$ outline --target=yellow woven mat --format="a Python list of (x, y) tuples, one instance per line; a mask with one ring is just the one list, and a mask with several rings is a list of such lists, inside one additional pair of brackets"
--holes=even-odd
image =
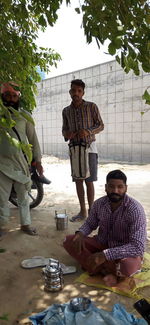
[(75, 282), (79, 282), (93, 287), (106, 289), (125, 296), (131, 297), (137, 299), (145, 298), (148, 300), (149, 297), (144, 297), (140, 289), (150, 286), (150, 254), (146, 253), (144, 255), (144, 261), (143, 263), (141, 272), (137, 274), (132, 277), (128, 278), (123, 281), (119, 283), (114, 287), (109, 287), (105, 285), (100, 275), (93, 276), (89, 276), (88, 272), (81, 274), (81, 276), (76, 279)]

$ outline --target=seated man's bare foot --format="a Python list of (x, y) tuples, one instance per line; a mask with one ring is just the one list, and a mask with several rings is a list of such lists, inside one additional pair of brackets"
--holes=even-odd
[(118, 281), (117, 282), (117, 277), (116, 276), (112, 274), (109, 274), (103, 277), (103, 282), (104, 280), (105, 285), (110, 286), (108, 287), (115, 286), (116, 285)]

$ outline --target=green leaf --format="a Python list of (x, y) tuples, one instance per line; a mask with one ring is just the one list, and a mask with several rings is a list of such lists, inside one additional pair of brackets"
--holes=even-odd
[(42, 14), (39, 18), (38, 22), (41, 26), (46, 27), (47, 27), (47, 23), (46, 20)]
[(122, 42), (121, 36), (120, 38), (118, 35), (118, 37), (114, 39), (114, 43), (116, 48), (118, 49), (121, 48)]
[(0, 253), (2, 253), (6, 252), (6, 249), (2, 248), (0, 248)]
[(32, 145), (27, 144), (22, 142), (21, 144), (20, 142), (20, 146), (23, 152), (24, 152), (28, 159), (29, 165), (31, 162), (33, 157), (32, 154)]
[(34, 9), (34, 7), (29, 4), (28, 5), (28, 9), (29, 11), (33, 11)]
[(117, 62), (118, 62), (120, 65), (121, 61), (118, 55), (115, 56), (117, 57), (115, 57)]
[(75, 8), (75, 11), (78, 13), (76, 14), (80, 14), (81, 13), (80, 8)]
[(116, 52), (116, 47), (114, 43), (110, 43), (108, 47), (108, 50), (111, 55), (114, 55)]
[(32, 159), (32, 145), (30, 144), (26, 144), (28, 143), (21, 142), (17, 139), (13, 137), (12, 138), (8, 132), (7, 131), (5, 135), (7, 138), (9, 142), (19, 150), (22, 150), (25, 154), (28, 160), (29, 164), (31, 163)]
[(8, 315), (9, 316), (8, 314), (2, 314), (4, 315), (0, 316), (0, 320), (4, 320), (8, 321), (9, 319)]
[[(9, 111), (11, 111), (15, 117), (19, 118), (20, 116), (20, 115), (19, 111), (18, 111), (12, 107), (9, 107)], [(11, 117), (12, 119), (12, 116)]]
[(20, 144), (19, 140), (18, 140), (15, 138), (10, 136), (10, 135), (7, 131), (6, 136), (12, 145), (16, 147), (16, 149), (17, 147), (19, 151), (20, 148)]
[(125, 72), (128, 73), (129, 73), (130, 69), (130, 67), (126, 65), (124, 69)]
[(143, 70), (146, 72), (150, 72), (150, 64), (149, 64), (145, 62), (143, 62), (142, 65)]
[(21, 115), (28, 121), (34, 125), (35, 125), (34, 121), (31, 115), (28, 114), (30, 113), (23, 111), (21, 111), (20, 114)]
[(143, 95), (142, 96), (142, 100), (143, 98), (146, 102), (144, 103), (150, 105), (150, 95), (148, 91), (146, 89)]
[(146, 15), (145, 19), (147, 24), (149, 24), (150, 26), (150, 14), (149, 14), (147, 15)]

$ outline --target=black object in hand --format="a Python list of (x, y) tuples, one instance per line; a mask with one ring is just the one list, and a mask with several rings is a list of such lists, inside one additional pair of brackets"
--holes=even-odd
[(133, 305), (134, 307), (139, 313), (148, 323), (149, 325), (150, 323), (150, 305), (147, 300), (143, 299), (142, 299), (138, 301)]

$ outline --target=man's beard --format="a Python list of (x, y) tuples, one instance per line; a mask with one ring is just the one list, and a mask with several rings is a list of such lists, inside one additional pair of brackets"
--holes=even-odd
[(3, 105), (7, 107), (11, 107), (15, 109), (16, 110), (20, 109), (19, 108), (19, 99), (18, 101), (14, 103), (15, 102), (7, 101), (7, 100), (3, 98), (3, 95), (2, 97)]
[(9, 102), (5, 101), (3, 102), (4, 106), (9, 107), (11, 107), (15, 109), (16, 110), (18, 110), (19, 106), (19, 101), (15, 103), (13, 102)]
[(72, 95), (72, 100), (75, 101), (80, 101), (80, 97), (79, 97), (75, 95), (73, 97)]
[(123, 199), (125, 195), (125, 193), (121, 195), (114, 193), (107, 193), (107, 195), (110, 201), (116, 203), (123, 200)]

